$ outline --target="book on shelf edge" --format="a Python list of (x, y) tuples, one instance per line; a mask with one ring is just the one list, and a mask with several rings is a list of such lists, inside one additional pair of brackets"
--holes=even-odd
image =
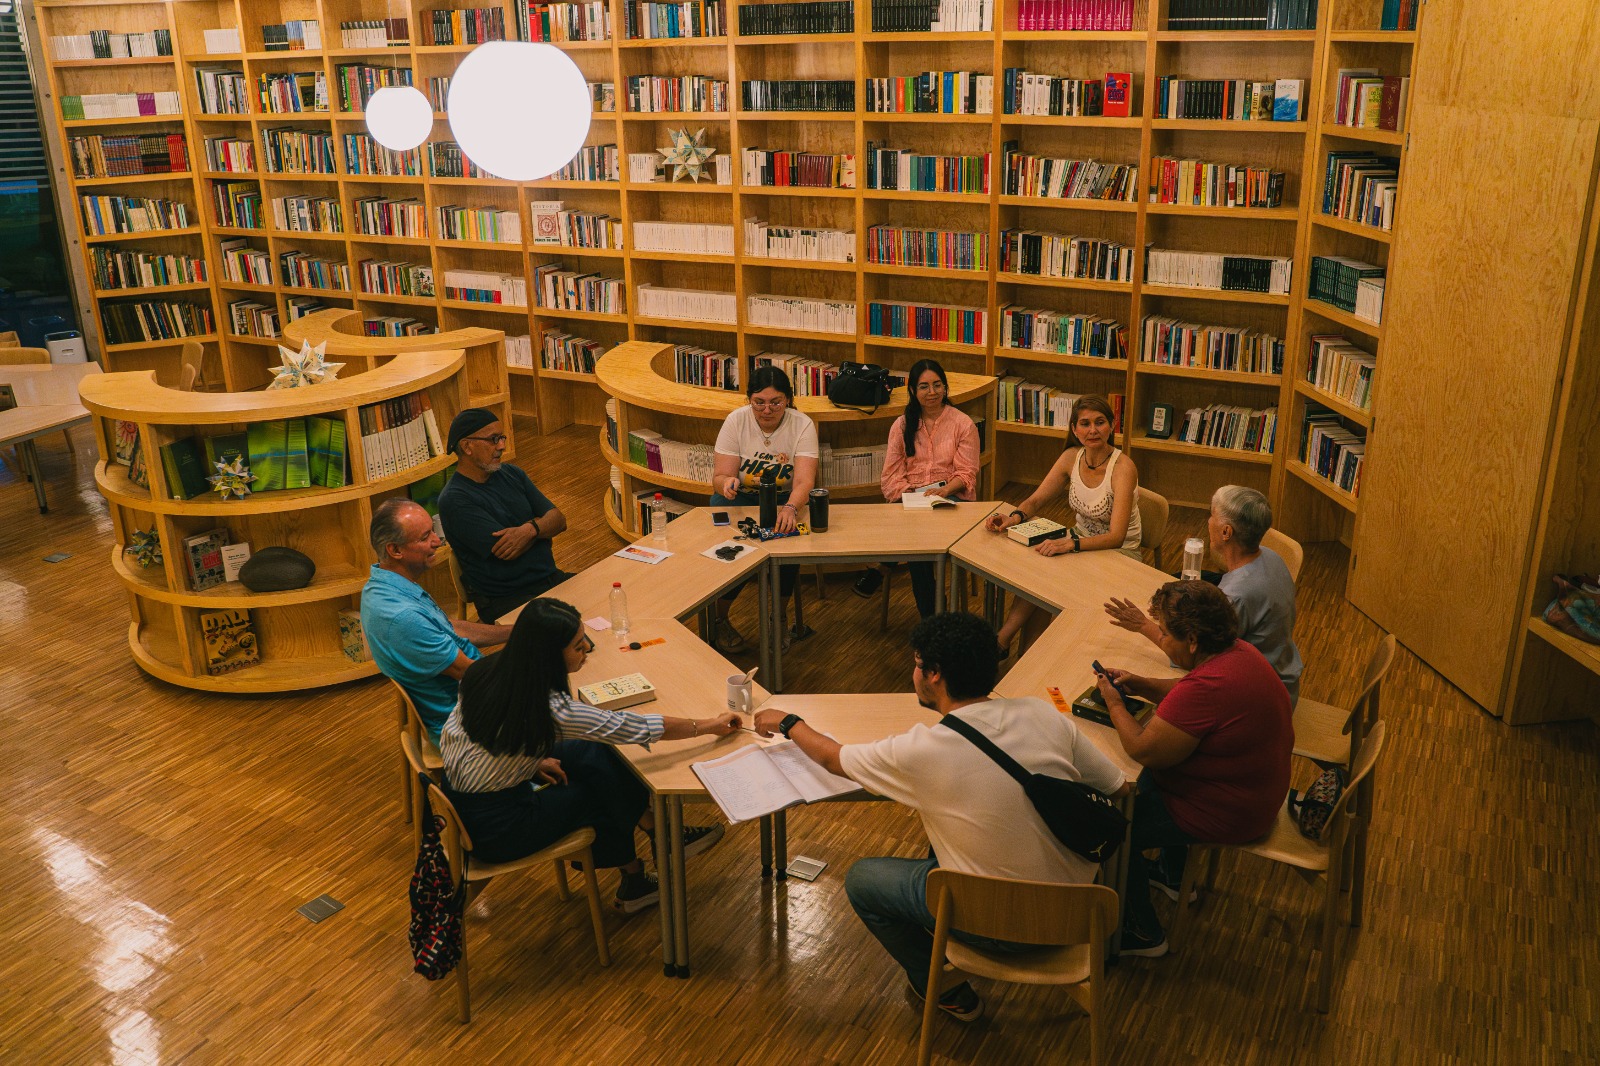
[(232, 608), (200, 612), (199, 619), (205, 654), (207, 674), (213, 676), (225, 674), (260, 662), (258, 642), (248, 610)]
[(227, 528), (219, 528), (207, 532), (186, 537), (183, 541), (185, 566), (193, 591), (205, 591), (223, 584), (227, 579), (221, 550), (230, 540)]

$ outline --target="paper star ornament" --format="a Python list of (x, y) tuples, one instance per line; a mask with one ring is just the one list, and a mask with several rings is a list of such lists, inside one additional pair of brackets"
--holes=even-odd
[(153, 527), (147, 531), (133, 530), (131, 534), (131, 543), (124, 549), (124, 553), (132, 555), (139, 565), (146, 568), (164, 562), (157, 529)]
[(223, 500), (233, 497), (242, 498), (250, 494), (249, 484), (257, 479), (244, 464), (246, 458), (242, 455), (236, 455), (230, 461), (214, 463), (218, 473), (207, 478)]
[(704, 176), (709, 177), (706, 164), (714, 155), (716, 149), (704, 143), (704, 127), (691, 136), (684, 128), (668, 131), (672, 141), (671, 147), (657, 149), (664, 157), (665, 163), (673, 167), (672, 180), (677, 181), (687, 176), (697, 183)]
[(346, 364), (340, 363), (328, 363), (324, 361), (325, 343), (312, 348), (308, 342), (303, 342), (301, 350), (297, 353), (281, 346), (279, 351), (283, 366), (275, 369), (275, 377), (267, 386), (268, 390), (296, 388), (336, 380), (337, 372)]

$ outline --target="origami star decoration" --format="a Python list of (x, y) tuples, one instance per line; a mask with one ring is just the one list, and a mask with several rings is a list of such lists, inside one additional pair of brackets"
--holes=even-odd
[(207, 478), (224, 501), (231, 495), (238, 498), (243, 498), (250, 493), (249, 483), (256, 480), (256, 476), (251, 473), (245, 465), (245, 456), (237, 455), (228, 461), (215, 463), (218, 474)]
[(340, 363), (328, 363), (324, 361), (325, 344), (312, 348), (308, 342), (303, 342), (301, 350), (297, 353), (280, 346), (279, 351), (283, 365), (274, 371), (276, 376), (267, 386), (268, 390), (296, 388), (336, 380), (337, 372), (346, 364)]
[(131, 554), (139, 565), (146, 568), (164, 562), (157, 529), (153, 527), (147, 531), (133, 530), (131, 534), (131, 542), (124, 550), (124, 554)]
[(673, 167), (672, 180), (677, 181), (687, 176), (697, 183), (704, 176), (708, 176), (706, 163), (716, 153), (714, 148), (705, 144), (703, 140), (705, 132), (703, 128), (691, 136), (686, 129), (668, 130), (672, 143), (671, 147), (657, 149), (664, 157), (665, 163)]

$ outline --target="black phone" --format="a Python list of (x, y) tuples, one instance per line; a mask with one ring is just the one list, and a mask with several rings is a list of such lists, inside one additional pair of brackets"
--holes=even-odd
[(723, 511), (715, 511), (710, 515), (714, 526), (726, 526), (730, 524), (730, 516), (729, 512)]
[(1094, 672), (1099, 676), (1105, 677), (1111, 684), (1114, 690), (1126, 701), (1129, 697), (1127, 692), (1115, 681), (1111, 679), (1109, 675), (1098, 660), (1094, 660), (1091, 665)]

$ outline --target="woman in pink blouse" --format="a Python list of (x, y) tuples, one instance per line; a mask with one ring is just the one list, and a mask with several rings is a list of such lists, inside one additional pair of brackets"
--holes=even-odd
[[(907, 379), (908, 401), (906, 411), (891, 427), (880, 485), (886, 501), (895, 502), (907, 491), (921, 491), (926, 494), (970, 501), (976, 498), (980, 453), (977, 429), (971, 417), (947, 403), (948, 383), (945, 371), (937, 361), (924, 358), (913, 365)], [(926, 619), (938, 610), (933, 563), (910, 563), (910, 571), (914, 597), (921, 616)], [(866, 571), (855, 583), (856, 594), (870, 598), (882, 584), (884, 571), (880, 568)]]

